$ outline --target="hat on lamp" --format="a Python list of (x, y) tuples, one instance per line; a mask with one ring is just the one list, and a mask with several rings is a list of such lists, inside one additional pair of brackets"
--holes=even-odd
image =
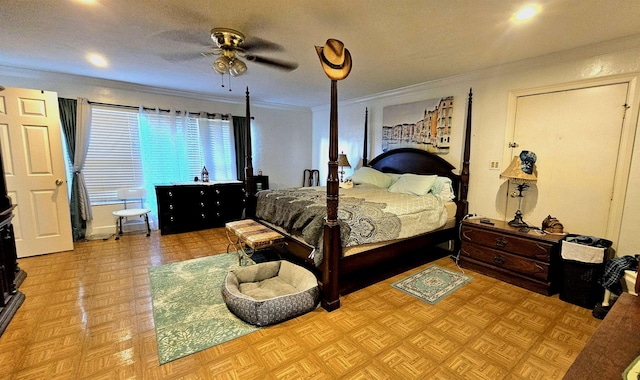
[(501, 179), (502, 178), (508, 179), (515, 183), (524, 184), (531, 184), (537, 182), (537, 167), (532, 164), (530, 173), (524, 172), (522, 161), (519, 156), (514, 156), (512, 161), (508, 167), (500, 174)]
[(344, 79), (349, 75), (352, 65), (351, 56), (348, 49), (344, 48), (344, 44), (340, 41), (335, 39), (328, 39), (324, 46), (315, 46), (316, 51), (320, 59), (325, 74), (332, 80), (340, 80)]

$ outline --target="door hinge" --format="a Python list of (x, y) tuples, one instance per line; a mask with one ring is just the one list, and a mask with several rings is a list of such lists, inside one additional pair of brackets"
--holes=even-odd
[(629, 105), (625, 103), (623, 106), (623, 112), (622, 119), (624, 120), (626, 118), (626, 114), (627, 110), (631, 108), (631, 106), (629, 106)]

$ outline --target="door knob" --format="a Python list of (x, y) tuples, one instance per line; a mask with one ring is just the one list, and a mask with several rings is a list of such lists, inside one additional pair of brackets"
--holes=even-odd
[(58, 186), (60, 186), (65, 182), (61, 179), (56, 179), (55, 184)]

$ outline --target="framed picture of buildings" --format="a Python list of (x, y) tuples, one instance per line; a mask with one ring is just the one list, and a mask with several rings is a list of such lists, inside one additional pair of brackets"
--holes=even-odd
[(384, 107), (383, 112), (382, 141), (382, 150), (385, 152), (389, 150), (404, 147), (408, 147), (426, 150), (433, 153), (445, 154), (449, 152), (453, 107), (453, 95), (439, 99), (434, 99)]

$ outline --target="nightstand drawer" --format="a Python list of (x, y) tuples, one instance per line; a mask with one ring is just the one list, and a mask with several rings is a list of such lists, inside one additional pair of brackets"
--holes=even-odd
[(462, 245), (461, 252), (462, 257), (466, 257), (489, 264), (492, 266), (509, 270), (513, 272), (519, 273), (528, 277), (545, 281), (549, 281), (549, 262), (541, 262), (517, 255), (475, 244), (466, 243)]
[(553, 245), (549, 243), (519, 237), (488, 230), (480, 229), (464, 225), (462, 226), (462, 240), (472, 242), (490, 248), (501, 250), (505, 250), (509, 252), (542, 261), (549, 261), (553, 249)]

